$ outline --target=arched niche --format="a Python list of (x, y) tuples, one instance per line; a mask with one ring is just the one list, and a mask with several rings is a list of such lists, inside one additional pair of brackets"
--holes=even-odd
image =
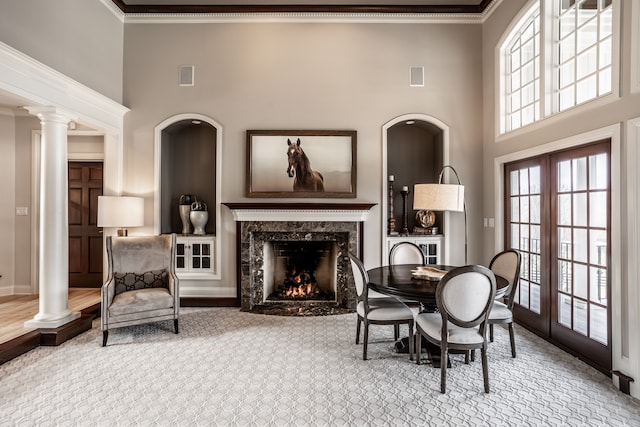
[[(392, 119), (383, 126), (382, 135), (383, 142), (382, 147), (382, 225), (383, 247), (381, 260), (384, 265), (388, 262), (387, 255), (388, 220), (389, 216), (389, 175), (394, 175), (394, 216), (396, 220), (396, 229), (400, 231), (402, 211), (402, 198), (399, 193), (403, 186), (409, 187), (410, 192), (407, 198), (408, 221), (410, 231), (415, 227), (415, 212), (412, 208), (413, 204), (413, 185), (420, 183), (435, 183), (443, 166), (449, 164), (449, 128), (445, 123), (434, 117), (423, 114), (406, 114)], [(436, 224), (445, 237), (449, 234), (448, 213), (436, 212)], [(449, 245), (445, 244), (443, 261), (449, 260)]]
[(221, 231), (220, 205), (221, 201), (221, 156), (222, 126), (211, 118), (203, 115), (191, 113), (172, 116), (155, 127), (155, 217), (154, 226), (156, 234), (173, 233), (180, 235), (182, 228), (179, 212), (179, 199), (182, 194), (191, 194), (208, 205), (209, 217), (205, 230), (206, 235), (216, 235), (215, 244), (215, 276), (220, 276), (220, 250), (220, 240), (217, 236)]

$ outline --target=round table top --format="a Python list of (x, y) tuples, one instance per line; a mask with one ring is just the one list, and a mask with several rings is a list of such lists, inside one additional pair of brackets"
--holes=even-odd
[[(416, 264), (402, 264), (400, 265), (383, 266), (368, 270), (369, 282), (369, 288), (378, 292), (420, 302), (435, 304), (435, 296), (436, 290), (439, 280), (433, 280), (422, 278), (416, 278), (412, 276), (412, 270), (414, 270), (420, 265)], [(496, 280), (497, 290), (508, 286), (508, 281), (500, 276), (496, 276)], [(446, 271), (456, 268), (455, 266), (437, 265), (428, 265), (431, 267)]]

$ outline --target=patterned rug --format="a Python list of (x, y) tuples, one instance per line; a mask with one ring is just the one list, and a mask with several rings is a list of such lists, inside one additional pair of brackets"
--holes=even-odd
[(440, 371), (427, 364), (419, 365), (409, 361), (407, 355), (395, 353), (391, 326), (371, 326), (369, 360), (362, 361), (362, 345), (355, 345), (356, 314), (310, 317), (287, 317), (245, 313), (233, 308), (188, 308), (181, 311), (181, 333), (174, 335), (171, 321), (113, 330), (107, 347), (102, 347), (98, 320), (94, 322), (93, 329), (58, 347), (40, 347), (0, 366), (0, 426), (97, 426), (130, 425), (191, 426), (195, 425), (282, 426), (383, 426), (390, 425), (521, 426), (640, 426), (640, 402), (618, 391), (606, 376), (516, 325), (517, 359), (511, 358), (507, 330), (496, 327), (495, 341), (489, 348), (490, 394), (484, 394), (480, 358), (466, 366), (462, 355), (452, 356), (452, 367), (447, 372), (447, 394), (439, 392)]

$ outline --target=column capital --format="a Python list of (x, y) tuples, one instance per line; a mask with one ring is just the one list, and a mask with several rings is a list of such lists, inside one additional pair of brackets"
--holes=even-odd
[(25, 106), (24, 108), (31, 114), (36, 116), (43, 122), (53, 122), (66, 125), (72, 121), (77, 121), (77, 118), (70, 113), (58, 107), (48, 106)]

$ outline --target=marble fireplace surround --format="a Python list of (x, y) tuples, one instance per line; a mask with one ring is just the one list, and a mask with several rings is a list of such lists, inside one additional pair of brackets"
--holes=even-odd
[[(237, 231), (237, 279), (241, 310), (256, 313), (283, 315), (322, 315), (335, 314), (354, 311), (356, 303), (356, 295), (351, 282), (351, 267), (346, 252), (352, 252), (362, 256), (364, 222), (367, 218), (369, 211), (376, 204), (366, 203), (224, 203), (233, 213)], [(335, 241), (338, 255), (336, 271), (336, 301), (264, 301), (264, 279), (263, 275), (265, 242), (274, 241), (306, 241)]]

